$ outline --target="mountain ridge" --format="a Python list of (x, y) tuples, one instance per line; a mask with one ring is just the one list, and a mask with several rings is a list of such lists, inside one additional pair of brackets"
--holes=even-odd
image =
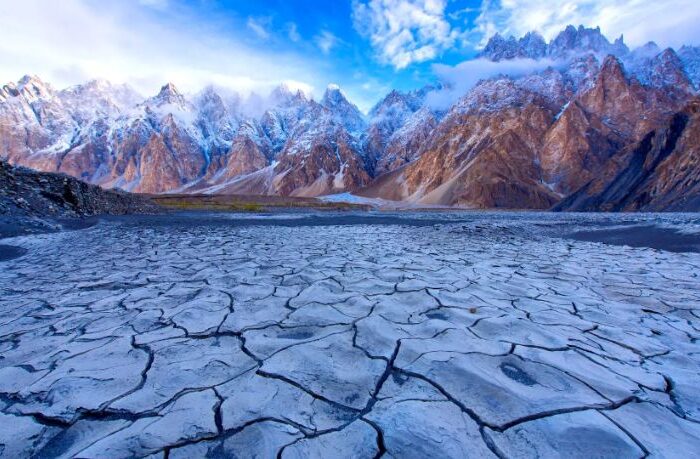
[(550, 208), (578, 191), (652, 131), (662, 129), (697, 98), (697, 85), (700, 80), (700, 49), (691, 46), (661, 50), (653, 42), (631, 51), (621, 37), (611, 43), (596, 29), (569, 26), (548, 43), (536, 32), (517, 39), (494, 36), (477, 58), (499, 63), (515, 59), (556, 59), (556, 65), (517, 76), (497, 75), (478, 82), (458, 98), (447, 111), (431, 106), (429, 96), (450, 88), (441, 83), (408, 92), (391, 91), (365, 115), (347, 97), (337, 85), (330, 84), (319, 102), (282, 84), (271, 93), (260, 116), (250, 116), (243, 107), (248, 103), (239, 96), (225, 97), (209, 86), (192, 98), (179, 92), (172, 82), (163, 86), (157, 95), (144, 100), (126, 86), (96, 80), (58, 92), (37, 77), (25, 77), (0, 89), (0, 156), (14, 163), (46, 171), (63, 172), (101, 186), (148, 193), (177, 192), (236, 193), (301, 196), (316, 196), (351, 191), (370, 197), (405, 200), (419, 204), (476, 207)]

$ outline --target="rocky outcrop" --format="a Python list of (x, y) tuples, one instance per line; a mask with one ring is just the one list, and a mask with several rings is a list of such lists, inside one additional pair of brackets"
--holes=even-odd
[(0, 160), (0, 216), (16, 218), (25, 216), (46, 217), (78, 217), (105, 214), (118, 215), (137, 213), (158, 213), (161, 209), (144, 197), (114, 190), (104, 190), (97, 186), (87, 184), (67, 175), (37, 172), (27, 168), (10, 166), (7, 162)]
[(433, 112), (426, 107), (422, 107), (406, 119), (401, 127), (392, 133), (387, 140), (383, 153), (379, 156), (375, 170), (375, 174), (380, 174), (390, 172), (419, 158), (423, 152), (423, 148), (426, 142), (438, 124), (439, 115)]
[(366, 123), (363, 115), (355, 105), (348, 101), (347, 97), (337, 85), (331, 83), (327, 88), (320, 103), (324, 107), (329, 110), (336, 124), (344, 127), (348, 132), (360, 134), (366, 129)]

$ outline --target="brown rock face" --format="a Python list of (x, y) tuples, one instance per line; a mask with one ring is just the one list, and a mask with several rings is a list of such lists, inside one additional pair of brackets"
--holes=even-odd
[[(109, 175), (98, 182), (107, 186), (115, 186), (137, 192), (146, 193), (158, 193), (177, 189), (201, 176), (206, 165), (204, 152), (191, 136), (168, 117), (164, 121), (160, 131), (151, 129), (142, 121), (137, 121), (119, 137), (104, 139), (112, 150), (118, 152), (106, 163), (111, 166)], [(100, 148), (99, 144), (93, 148)]]
[(252, 173), (267, 166), (268, 162), (266, 156), (262, 151), (261, 148), (248, 137), (237, 137), (233, 142), (230, 150), (227, 155), (228, 156), (223, 175), (223, 179), (230, 179), (235, 177)]
[(636, 82), (627, 80), (620, 62), (610, 55), (604, 62), (594, 84), (571, 101), (546, 134), (541, 150), (540, 160), (544, 181), (551, 184), (555, 190), (563, 194), (571, 193), (595, 177), (613, 156), (627, 146), (640, 141), (646, 133), (658, 126), (687, 102), (688, 96), (684, 89), (664, 89), (645, 87)]
[(556, 206), (556, 210), (591, 211), (639, 211), (696, 210), (700, 209), (700, 100), (694, 100), (682, 111), (671, 116), (665, 125), (650, 132), (639, 142), (628, 147), (606, 165), (600, 176), (586, 184)]
[(178, 166), (178, 160), (160, 136), (153, 134), (147, 145), (140, 151), (140, 155), (134, 165), (135, 171), (137, 175), (132, 178), (139, 179), (134, 191), (146, 193), (157, 193), (166, 190), (171, 190), (182, 184)]
[(628, 81), (624, 74), (622, 66), (618, 59), (609, 55), (605, 60), (597, 78), (592, 88), (582, 93), (576, 100), (585, 112), (597, 115), (600, 119), (604, 120), (608, 127), (634, 139), (639, 139), (665, 119), (669, 113), (676, 111), (688, 101), (688, 94), (683, 91), (678, 92), (671, 87), (661, 89), (645, 87), (635, 80)]
[[(364, 195), (407, 200), (429, 205), (456, 205), (475, 208), (506, 207), (511, 208), (548, 208), (558, 200), (557, 195), (541, 183), (537, 154), (539, 143), (554, 116), (547, 100), (508, 81), (491, 82), (474, 100), (463, 100), (464, 109), (453, 109), (429, 137), (420, 158), (391, 176), (389, 180), (380, 180), (378, 184), (360, 192)], [(498, 107), (491, 111), (483, 109), (493, 100), (497, 100)]]
[(540, 152), (540, 163), (544, 182), (552, 185), (553, 189), (561, 193), (567, 194), (577, 189), (592, 178), (608, 159), (624, 145), (626, 139), (618, 132), (607, 126), (597, 115), (586, 113), (577, 101), (573, 101), (564, 110), (561, 116), (545, 134)]
[(336, 193), (347, 190), (351, 191), (365, 185), (370, 181), (358, 152), (351, 142), (350, 136), (342, 129), (335, 129), (326, 134), (314, 138), (311, 144), (304, 148), (304, 152), (292, 152), (284, 151), (274, 169), (275, 177), (273, 184), (273, 194), (307, 197)]

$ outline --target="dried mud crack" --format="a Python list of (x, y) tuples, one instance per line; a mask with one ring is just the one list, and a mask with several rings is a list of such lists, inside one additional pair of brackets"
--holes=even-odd
[[(202, 221), (203, 213), (181, 225), (152, 225), (152, 220), (108, 220), (86, 230), (12, 238), (11, 244), (27, 250), (24, 256), (3, 262), (0, 278), (0, 454), (4, 457), (429, 457), (690, 457), (700, 455), (700, 312), (700, 255), (566, 240), (542, 229), (548, 223), (581, 227), (580, 217), (527, 215), (417, 216), (336, 225), (326, 216), (323, 224), (265, 224), (262, 217), (251, 224)], [(410, 224), (421, 217), (432, 224)]]

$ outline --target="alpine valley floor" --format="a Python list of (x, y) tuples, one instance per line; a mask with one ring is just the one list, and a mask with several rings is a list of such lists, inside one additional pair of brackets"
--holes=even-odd
[[(2, 244), (23, 248), (0, 263), (0, 457), (36, 457), (285, 457), (450, 457), (646, 457), (684, 458), (700, 456), (700, 217), (680, 214), (588, 215), (478, 212), (381, 214), (372, 213), (247, 215), (202, 213), (104, 219), (88, 229), (5, 239)], [(672, 252), (644, 246), (639, 228), (654, 227), (653, 243), (683, 233), (685, 242)], [(622, 228), (637, 232), (633, 249), (617, 235), (606, 244), (593, 241)]]

